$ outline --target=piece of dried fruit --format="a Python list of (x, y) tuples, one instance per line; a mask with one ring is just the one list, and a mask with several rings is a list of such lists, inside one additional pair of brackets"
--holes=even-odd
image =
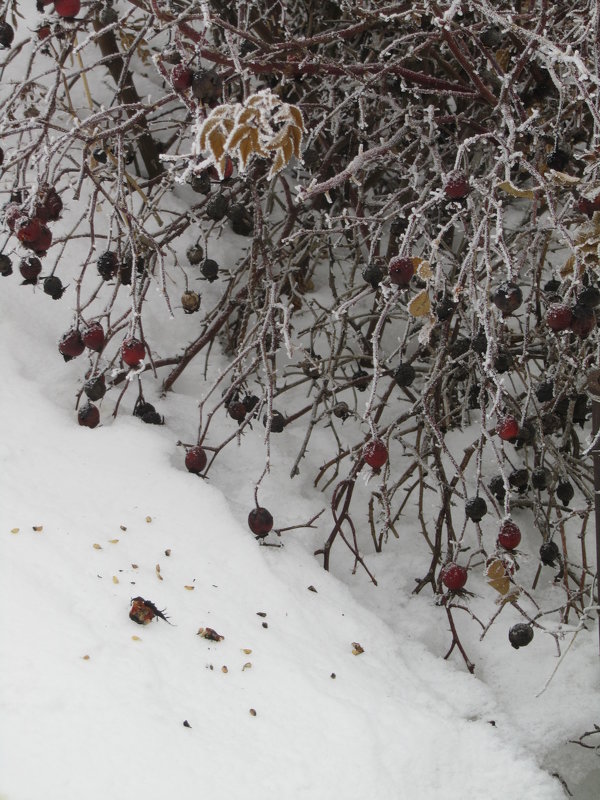
[(205, 628), (201, 627), (196, 634), (202, 637), (209, 640), (218, 642), (223, 640), (224, 636), (220, 635), (213, 629), (209, 627)]
[(162, 619), (169, 624), (169, 619), (164, 613), (165, 610), (159, 610), (154, 603), (138, 596), (131, 601), (132, 605), (129, 614), (130, 619), (138, 624), (145, 625), (149, 624), (155, 617)]
[(353, 649), (352, 650), (353, 655), (358, 655), (363, 653), (364, 652), (364, 648), (357, 642), (353, 642), (352, 645)]

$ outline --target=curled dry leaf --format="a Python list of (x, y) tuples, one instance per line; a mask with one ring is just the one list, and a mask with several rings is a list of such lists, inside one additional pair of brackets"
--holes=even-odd
[(242, 670), (243, 671), (244, 671), (252, 668), (252, 664), (251, 662), (247, 662), (243, 665)]
[(417, 294), (411, 301), (408, 306), (408, 310), (411, 315), (416, 318), (421, 317), (428, 316), (431, 309), (431, 303), (428, 291), (424, 289)]
[(218, 642), (223, 640), (224, 636), (220, 635), (213, 629), (209, 627), (205, 628), (201, 627), (196, 634), (202, 637), (209, 640)]
[(358, 655), (363, 653), (364, 652), (364, 648), (357, 642), (353, 642), (352, 645), (353, 649), (352, 650), (353, 655)]
[(513, 185), (510, 181), (503, 181), (497, 185), (497, 188), (501, 190), (514, 197), (530, 199), (534, 199), (535, 195), (533, 190), (530, 189), (524, 190), (519, 189)]
[(112, 577), (112, 581), (114, 584), (118, 584), (119, 582), (117, 575)]
[(97, 543), (94, 543), (93, 546), (94, 549), (98, 550), (102, 549), (101, 545)]
[(241, 652), (247, 655), (248, 655), (252, 653), (252, 650), (248, 648), (242, 648)]
[(20, 529), (17, 526), (16, 528), (12, 528), (11, 531), (12, 534), (16, 534), (18, 533)]
[(110, 538), (109, 543), (114, 544), (119, 542), (119, 539), (111, 539)]
[(43, 530), (43, 526), (42, 525), (32, 526), (33, 531), (37, 532), (41, 532)]

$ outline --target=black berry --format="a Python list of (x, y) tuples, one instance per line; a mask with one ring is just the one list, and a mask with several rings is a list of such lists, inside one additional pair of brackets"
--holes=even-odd
[(524, 623), (519, 623), (510, 628), (508, 636), (509, 640), (513, 648), (517, 649), (528, 645), (532, 640), (534, 635), (532, 626)]
[(416, 376), (416, 372), (414, 368), (411, 364), (400, 364), (394, 374), (394, 380), (399, 387), (403, 388), (411, 386)]
[(564, 479), (557, 484), (556, 489), (556, 494), (564, 506), (568, 506), (570, 502), (574, 496), (574, 489), (571, 483), (568, 480)]
[(468, 518), (475, 522), (480, 522), (487, 512), (487, 505), (485, 501), (482, 497), (474, 497), (467, 500), (465, 504), (465, 513)]
[(560, 558), (560, 552), (557, 544), (553, 541), (548, 541), (541, 545), (539, 552), (541, 562), (546, 566), (555, 566), (555, 562)]

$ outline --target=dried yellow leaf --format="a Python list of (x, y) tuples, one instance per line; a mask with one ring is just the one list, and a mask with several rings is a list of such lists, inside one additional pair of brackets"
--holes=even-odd
[(497, 188), (505, 192), (510, 195), (518, 198), (522, 198), (533, 199), (535, 195), (532, 190), (523, 190), (519, 189), (513, 185), (510, 181), (503, 181), (497, 185)]
[(299, 107), (293, 105), (289, 105), (288, 108), (289, 115), (291, 116), (295, 123), (301, 132), (304, 128), (304, 122), (302, 113)]
[(18, 533), (20, 529), (18, 527), (16, 528), (11, 529), (11, 533), (13, 534), (17, 534)]
[(241, 652), (248, 655), (252, 653), (252, 649), (246, 648), (242, 648)]
[[(219, 163), (225, 152), (225, 145), (226, 137), (219, 129), (215, 129), (208, 135), (208, 147), (216, 163), (217, 169), (219, 171)], [(224, 176), (220, 174), (221, 179)]]
[(136, 635), (132, 635), (131, 638), (134, 641), (141, 641), (141, 639), (140, 637)]
[(505, 576), (505, 577), (493, 579), (488, 582), (491, 587), (504, 596), (508, 593), (510, 586), (510, 582), (509, 578)]
[(505, 565), (500, 559), (496, 559), (489, 564), (486, 571), (487, 576), (491, 579), (500, 579), (506, 576), (506, 572)]
[(580, 179), (563, 172), (553, 171), (550, 176), (552, 182), (560, 185), (567, 186), (572, 186), (578, 184), (580, 181)]
[(417, 274), (421, 279), (426, 280), (430, 279), (433, 275), (430, 263), (427, 261), (421, 261), (418, 265), (416, 270)]
[(242, 670), (243, 671), (244, 671), (252, 668), (252, 664), (251, 662), (247, 662), (243, 665)]
[(117, 575), (112, 577), (112, 581), (114, 584), (118, 584), (119, 582)]
[(408, 305), (408, 310), (411, 315), (416, 318), (426, 316), (428, 316), (431, 309), (431, 301), (428, 292), (425, 288), (415, 296)]
[(97, 543), (94, 543), (93, 546), (94, 549), (98, 550), (102, 549), (101, 545)]
[(108, 540), (109, 542), (110, 543), (114, 544), (119, 542), (119, 539), (117, 538)]

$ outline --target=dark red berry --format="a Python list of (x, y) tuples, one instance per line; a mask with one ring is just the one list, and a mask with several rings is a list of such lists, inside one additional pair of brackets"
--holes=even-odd
[(519, 544), (521, 540), (521, 531), (515, 523), (509, 520), (502, 523), (497, 540), (497, 544), (507, 550), (514, 550)]
[(528, 624), (520, 623), (510, 628), (508, 636), (509, 636), (509, 640), (513, 648), (517, 649), (528, 645), (532, 640), (534, 635), (532, 626)]
[(4, 209), (4, 219), (7, 226), (11, 232), (14, 232), (21, 219), (23, 219), (24, 215), (19, 206), (16, 202), (9, 202)]
[(86, 328), (82, 335), (83, 341), (86, 347), (94, 351), (99, 352), (103, 349), (105, 340), (104, 330), (101, 324), (97, 322), (94, 322)]
[(245, 406), (243, 402), (239, 401), (235, 401), (228, 404), (227, 411), (230, 417), (238, 422), (241, 422), (245, 419), (247, 411)]
[(454, 173), (449, 178), (444, 187), (445, 194), (449, 199), (456, 200), (464, 199), (470, 191), (469, 181), (465, 175), (461, 173)]
[(183, 64), (176, 64), (171, 72), (171, 82), (175, 91), (183, 91), (192, 85), (192, 70)]
[(519, 432), (519, 425), (516, 419), (511, 416), (506, 416), (499, 420), (496, 427), (496, 432), (502, 440), (511, 442), (517, 439)]
[(273, 518), (270, 512), (266, 508), (258, 507), (252, 510), (248, 516), (248, 526), (258, 539), (266, 537), (273, 527)]
[(5, 48), (5, 49), (10, 47), (14, 39), (14, 30), (12, 26), (8, 23), (5, 20), (0, 23), (0, 47)]
[(185, 465), (187, 470), (195, 474), (199, 474), (203, 472), (207, 464), (208, 460), (206, 452), (201, 446), (195, 446), (188, 450), (185, 457)]
[(78, 412), (78, 425), (90, 428), (94, 428), (99, 424), (100, 416), (98, 408), (90, 402), (81, 407)]
[(473, 521), (478, 523), (486, 514), (488, 509), (485, 500), (481, 497), (468, 498), (465, 504), (465, 512), (467, 517)]
[(84, 385), (84, 391), (89, 400), (95, 401), (100, 399), (106, 394), (106, 384), (104, 374), (88, 379)]
[(411, 364), (400, 364), (394, 374), (394, 380), (399, 387), (404, 388), (411, 386), (416, 376), (416, 372), (414, 368)]
[(255, 395), (246, 394), (242, 401), (247, 413), (251, 413), (256, 407), (260, 402), (258, 397)]
[(40, 259), (34, 256), (30, 256), (30, 257), (22, 259), (19, 266), (20, 272), (24, 279), (24, 283), (29, 284), (36, 284), (39, 276), (42, 270), (42, 265)]
[(385, 464), (388, 459), (388, 451), (384, 442), (379, 439), (373, 439), (366, 444), (363, 449), (363, 456), (366, 463), (374, 469), (379, 469)]
[(453, 562), (443, 566), (440, 574), (442, 582), (450, 591), (460, 591), (465, 585), (467, 581), (468, 573), (466, 568)]
[[(283, 415), (279, 411), (273, 410), (271, 414), (270, 423), (270, 433), (279, 433), (283, 431), (286, 425), (286, 421)], [(268, 424), (269, 418), (266, 413), (263, 417), (263, 424), (266, 428)]]
[(556, 148), (551, 152), (550, 152), (546, 158), (546, 163), (549, 168), (559, 171), (563, 171), (569, 162), (569, 154), (560, 148)]
[(532, 487), (540, 491), (546, 489), (550, 481), (551, 477), (550, 472), (544, 467), (537, 467), (532, 471), (531, 478)]
[(99, 255), (97, 262), (97, 268), (98, 272), (103, 279), (104, 280), (110, 280), (116, 273), (118, 265), (118, 259), (117, 254), (111, 251), (107, 251)]
[(506, 281), (498, 286), (493, 295), (492, 300), (498, 309), (505, 315), (509, 315), (519, 308), (523, 301), (523, 296), (522, 291), (518, 285), (510, 281)]
[(552, 304), (548, 310), (546, 316), (546, 323), (551, 330), (555, 332), (564, 331), (570, 327), (573, 315), (570, 307), (563, 304)]
[(57, 300), (61, 298), (66, 288), (62, 285), (62, 281), (56, 276), (50, 276), (45, 279), (43, 285), (43, 291), (54, 299)]
[(581, 338), (585, 338), (595, 329), (597, 322), (596, 315), (592, 307), (576, 304), (573, 310), (570, 327), (571, 331)]
[(574, 489), (571, 483), (568, 480), (564, 479), (557, 484), (556, 489), (556, 494), (564, 506), (568, 506), (570, 502), (574, 496)]
[(15, 224), (15, 230), (18, 240), (25, 244), (31, 244), (41, 236), (41, 220), (36, 217), (29, 218), (23, 217)]
[(47, 221), (54, 221), (58, 220), (63, 208), (63, 203), (58, 193), (54, 187), (48, 187), (42, 195), (42, 202), (43, 214)]
[(373, 263), (366, 266), (362, 271), (362, 277), (365, 282), (371, 285), (374, 290), (379, 286), (384, 276), (384, 272), (380, 265)]
[(121, 356), (125, 364), (131, 367), (137, 367), (144, 358), (145, 356), (145, 347), (143, 342), (134, 337), (129, 337), (122, 342), (121, 349)]
[(250, 236), (253, 232), (253, 217), (249, 210), (241, 203), (231, 204), (226, 214), (230, 221), (233, 232), (242, 236)]
[(80, 329), (74, 328), (66, 332), (60, 340), (59, 343), (59, 351), (63, 356), (66, 362), (80, 355), (84, 352), (85, 346), (79, 330)]
[(63, 18), (72, 19), (78, 14), (81, 8), (81, 0), (54, 0), (54, 5), (56, 13)]
[(529, 471), (525, 468), (519, 468), (521, 469), (516, 469), (511, 472), (508, 477), (509, 485), (514, 488), (519, 490), (520, 492), (526, 490), (529, 482)]
[(560, 552), (557, 544), (553, 541), (548, 541), (541, 545), (539, 552), (541, 562), (546, 566), (555, 566), (555, 561), (560, 559)]
[(389, 270), (390, 282), (394, 285), (405, 287), (409, 284), (411, 279), (415, 273), (415, 267), (414, 260), (409, 257), (404, 257), (396, 256), (389, 261)]
[(52, 234), (49, 228), (45, 224), (41, 224), (40, 233), (39, 237), (27, 246), (39, 255), (44, 255), (50, 247), (52, 243)]

